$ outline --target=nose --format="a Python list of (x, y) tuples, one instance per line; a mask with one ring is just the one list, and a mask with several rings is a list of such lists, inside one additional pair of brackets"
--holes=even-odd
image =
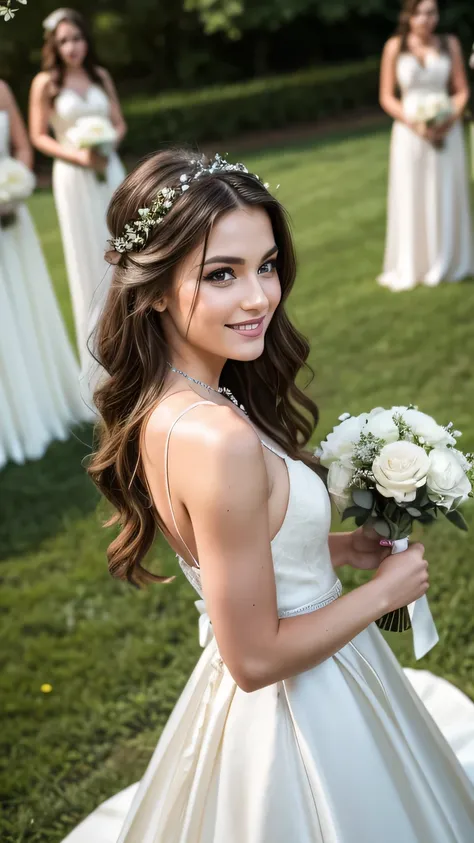
[(241, 301), (241, 308), (246, 311), (251, 311), (255, 310), (259, 312), (268, 310), (269, 302), (262, 287), (262, 284), (259, 276), (252, 274), (248, 279), (245, 288), (245, 292)]

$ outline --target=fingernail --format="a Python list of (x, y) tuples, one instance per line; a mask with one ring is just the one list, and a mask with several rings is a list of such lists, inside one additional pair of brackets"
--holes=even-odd
[(379, 543), (381, 547), (391, 547), (393, 546), (393, 542), (389, 540), (385, 539), (381, 539)]

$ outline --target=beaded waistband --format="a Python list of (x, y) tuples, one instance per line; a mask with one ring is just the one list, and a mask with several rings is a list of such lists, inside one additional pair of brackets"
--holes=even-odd
[(279, 618), (286, 618), (301, 614), (306, 614), (324, 607), (340, 597), (342, 594), (342, 583), (337, 579), (331, 589), (317, 599), (297, 608), (279, 611)]

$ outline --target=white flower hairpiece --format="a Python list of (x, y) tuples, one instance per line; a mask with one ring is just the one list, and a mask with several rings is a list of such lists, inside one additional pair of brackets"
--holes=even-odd
[[(122, 235), (109, 241), (113, 250), (106, 253), (106, 259), (113, 264), (118, 262), (114, 252), (121, 254), (140, 251), (146, 244), (151, 230), (161, 223), (177, 199), (189, 189), (190, 183), (205, 175), (212, 175), (219, 172), (230, 172), (235, 171), (249, 173), (248, 169), (241, 163), (231, 164), (217, 153), (209, 166), (205, 166), (202, 160), (197, 160), (190, 162), (197, 167), (195, 174), (191, 176), (184, 174), (180, 176), (180, 182), (177, 188), (164, 187), (158, 193), (150, 208), (141, 208), (138, 212), (139, 218), (126, 224)], [(262, 183), (264, 187), (268, 190), (268, 183)], [(253, 176), (259, 180), (257, 176)]]
[(53, 32), (62, 20), (69, 16), (72, 10), (70, 8), (62, 7), (54, 11), (43, 20), (43, 28), (47, 33)]

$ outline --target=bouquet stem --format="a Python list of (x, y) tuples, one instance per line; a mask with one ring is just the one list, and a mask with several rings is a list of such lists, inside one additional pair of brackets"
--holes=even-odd
[[(381, 629), (392, 632), (403, 632), (409, 630), (412, 626), (408, 609), (407, 607), (402, 607), (386, 614), (376, 621), (376, 625)], [(393, 543), (392, 554), (400, 553), (408, 548), (408, 538), (398, 539)]]

